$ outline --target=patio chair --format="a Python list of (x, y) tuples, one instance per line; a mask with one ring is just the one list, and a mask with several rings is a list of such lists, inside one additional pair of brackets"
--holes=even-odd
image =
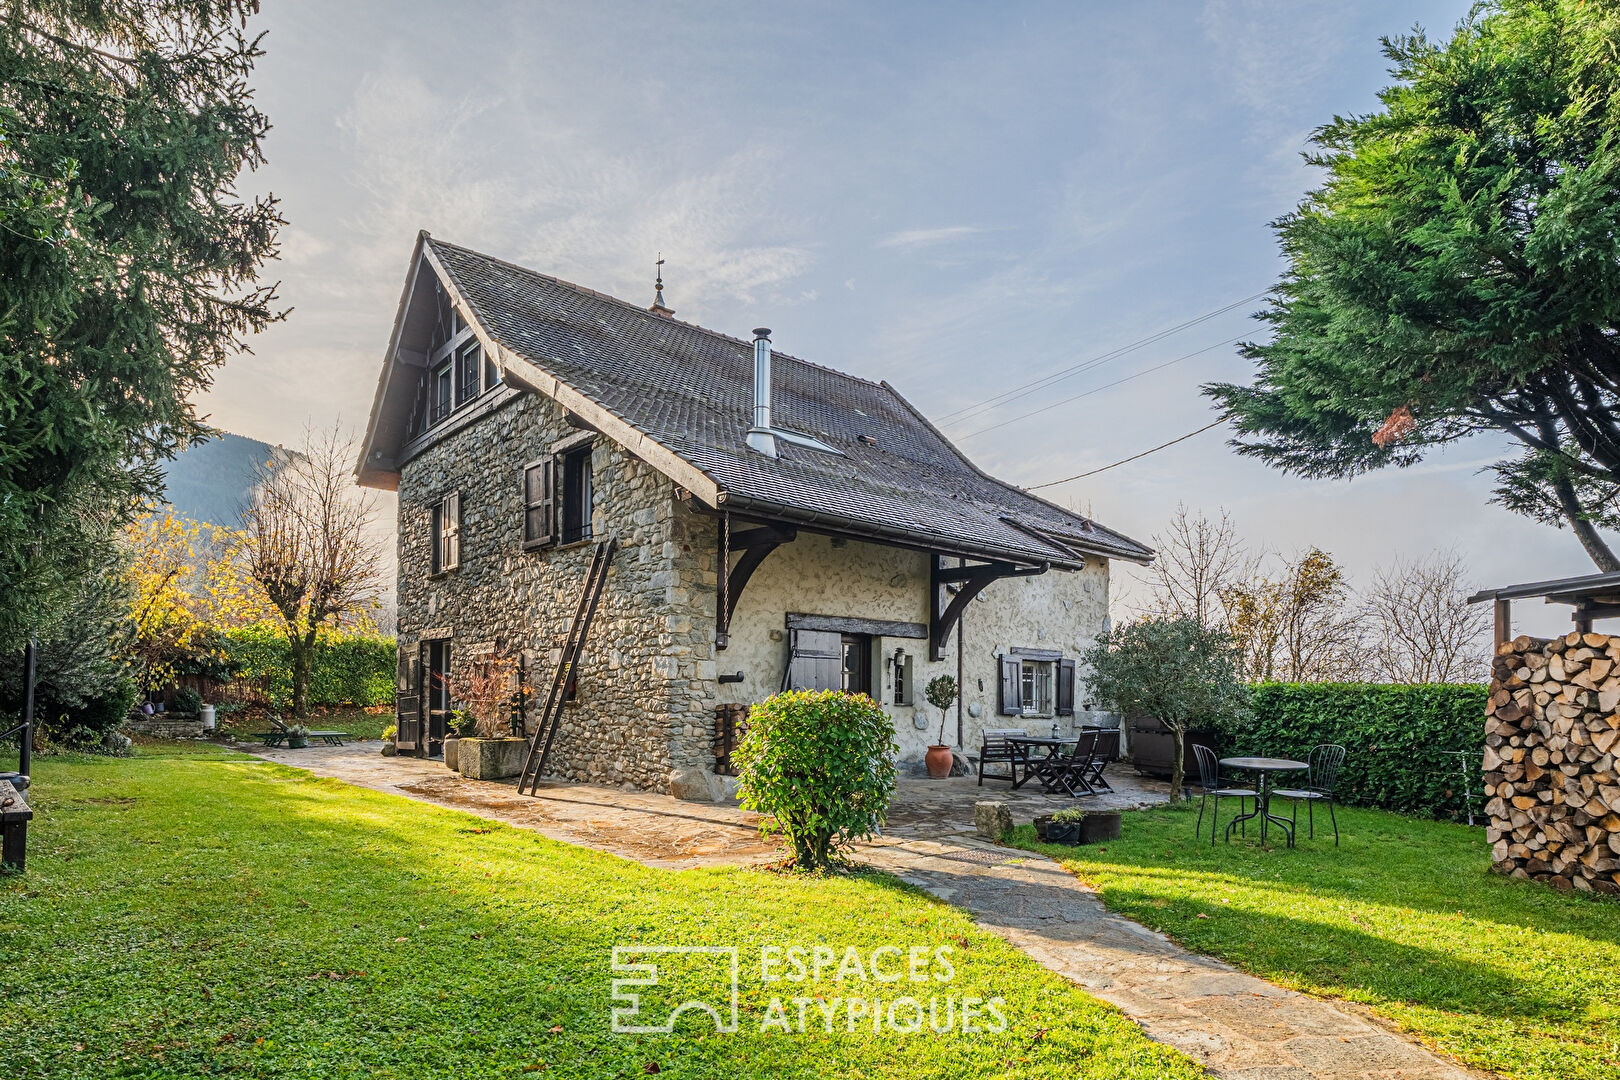
[(1307, 804), (1309, 836), (1314, 840), (1314, 801), (1326, 801), (1335, 836), (1335, 847), (1340, 844), (1334, 809), (1334, 788), (1338, 772), (1346, 756), (1346, 748), (1337, 744), (1320, 744), (1313, 748), (1307, 758), (1307, 784), (1302, 788), (1280, 788), (1273, 791), (1274, 796), (1291, 800), (1293, 804), (1292, 817), (1297, 829), (1297, 809), (1300, 802)]
[[(1021, 729), (987, 729), (982, 734), (983, 740), (978, 765), (978, 785), (982, 786), (985, 779), (1017, 781), (1017, 748), (1007, 741), (1007, 736), (1026, 736), (1028, 731)], [(997, 764), (1005, 763), (1010, 766), (1010, 773), (991, 772), (987, 774), (985, 770), (986, 763)]]
[(1112, 792), (1112, 788), (1103, 774), (1106, 765), (1118, 759), (1120, 736), (1118, 729), (1097, 728), (1097, 737), (1092, 755), (1085, 774), (1086, 783), (1094, 790)]
[[(1213, 847), (1218, 829), (1218, 807), (1220, 797), (1238, 797), (1240, 801), (1240, 815), (1245, 813), (1244, 799), (1258, 798), (1258, 792), (1253, 789), (1238, 787), (1223, 787), (1219, 777), (1219, 760), (1211, 749), (1201, 744), (1194, 744), (1193, 748), (1198, 767), (1201, 790), (1199, 815), (1195, 828), (1195, 837), (1200, 835), (1202, 818), (1207, 800), (1213, 798), (1211, 840)], [(1246, 836), (1246, 827), (1240, 824), (1240, 830)]]
[[(271, 717), (272, 732), (252, 733), (252, 737), (260, 739), (267, 748), (278, 747), (289, 738), (288, 726), (276, 717)], [(318, 740), (330, 746), (343, 746), (343, 740), (354, 737), (349, 733), (338, 731), (310, 730), (305, 738), (312, 740)]]
[(1068, 755), (1059, 755), (1034, 763), (1035, 774), (1041, 779), (1044, 790), (1052, 794), (1065, 793), (1073, 797), (1098, 794), (1090, 778), (1093, 769), (1100, 731), (1094, 728), (1082, 728), (1076, 738), (1074, 748)]

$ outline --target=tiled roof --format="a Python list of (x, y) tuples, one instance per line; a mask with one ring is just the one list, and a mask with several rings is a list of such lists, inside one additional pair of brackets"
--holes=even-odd
[(726, 506), (875, 535), (902, 535), (952, 551), (1073, 566), (1085, 552), (1138, 561), (1151, 558), (1151, 551), (1137, 542), (980, 472), (892, 388), (773, 351), (773, 424), (810, 435), (839, 450), (842, 456), (781, 442), (775, 460), (748, 449), (744, 438), (752, 417), (753, 345), (431, 237), (427, 242), (486, 331), (505, 347), (594, 401), (705, 474), (725, 493)]

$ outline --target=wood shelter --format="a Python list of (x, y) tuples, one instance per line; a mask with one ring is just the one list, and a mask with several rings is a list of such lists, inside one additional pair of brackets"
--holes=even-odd
[(1494, 643), (1498, 647), (1513, 637), (1511, 626), (1511, 600), (1543, 598), (1548, 604), (1570, 604), (1576, 631), (1590, 634), (1594, 618), (1620, 617), (1620, 571), (1518, 584), (1478, 591), (1467, 599), (1470, 604), (1490, 600), (1494, 602)]

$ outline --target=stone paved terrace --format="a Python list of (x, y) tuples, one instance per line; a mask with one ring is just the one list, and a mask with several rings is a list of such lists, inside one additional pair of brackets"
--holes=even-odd
[[(1285, 990), (1213, 959), (1189, 953), (1165, 937), (1108, 911), (1090, 890), (1050, 859), (980, 841), (971, 834), (973, 803), (983, 798), (1005, 801), (1019, 824), (1051, 809), (1075, 804), (1122, 809), (1165, 801), (1168, 785), (1138, 779), (1126, 766), (1109, 767), (1114, 794), (1074, 801), (987, 782), (981, 789), (971, 777), (940, 781), (901, 779), (885, 836), (861, 846), (855, 856), (972, 913), (977, 923), (1135, 1020), (1148, 1036), (1190, 1055), (1222, 1080), (1465, 1080), (1486, 1075), (1454, 1065), (1353, 1006)], [(683, 802), (667, 796), (587, 784), (547, 783), (536, 798), (517, 795), (514, 782), (467, 781), (435, 761), (380, 756), (380, 742), (291, 750), (253, 750), (266, 758), (361, 786), (468, 811), (566, 841), (665, 868), (767, 862), (780, 856), (758, 838), (756, 817), (729, 806)]]
[[(759, 840), (757, 816), (728, 805), (680, 801), (663, 795), (606, 786), (557, 781), (543, 782), (538, 799), (517, 794), (515, 779), (492, 781), (465, 780), (436, 760), (381, 756), (379, 742), (359, 742), (340, 747), (252, 749), (261, 756), (361, 786), (448, 806), (531, 829), (558, 840), (606, 851), (653, 866), (670, 868), (767, 862), (779, 856), (774, 846)], [(1115, 792), (1081, 799), (1044, 795), (1033, 783), (1014, 793), (1008, 783), (987, 780), (981, 789), (973, 776), (939, 781), (902, 776), (890, 809), (886, 835), (908, 839), (942, 839), (973, 833), (973, 803), (987, 798), (1009, 803), (1016, 823), (1078, 803), (1090, 808), (1126, 809), (1166, 801), (1169, 785), (1137, 777), (1127, 765), (1113, 764), (1106, 772)]]

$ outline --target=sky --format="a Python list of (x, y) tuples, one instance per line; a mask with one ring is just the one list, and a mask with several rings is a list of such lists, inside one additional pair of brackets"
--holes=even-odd
[[(1316, 180), (1301, 157), (1313, 129), (1336, 115), (1371, 111), (1388, 77), (1378, 38), (1420, 26), (1443, 38), (1466, 12), (1466, 0), (1350, 4), (1301, 0), (1033, 4), (905, 3), (318, 3), (272, 0), (253, 26), (268, 33), (253, 84), (271, 123), (267, 165), (243, 180), (243, 191), (278, 195), (286, 219), (280, 260), (266, 269), (292, 311), (224, 369), (200, 406), (217, 427), (276, 443), (297, 443), (306, 424), (363, 427), (417, 230), (641, 303), (651, 303), (654, 259), (664, 256), (665, 298), (681, 318), (739, 336), (769, 325), (778, 350), (895, 385), (986, 470), (1028, 486), (1094, 469), (1198, 429), (1215, 418), (1198, 385), (1248, 377), (1233, 342), (1263, 334), (1251, 316), (1282, 268), (1269, 222), (1292, 208)], [(1142, 459), (1041, 493), (1148, 541), (1178, 507), (1230, 514), (1251, 550), (1328, 549), (1358, 581), (1393, 559), (1454, 547), (1480, 587), (1593, 570), (1574, 538), (1488, 505), (1489, 480), (1477, 473), (1501, 448), (1484, 437), (1452, 447), (1416, 467), (1344, 481), (1301, 481), (1234, 455), (1215, 429)], [(1530, 632), (1565, 629), (1564, 609), (1515, 612)], [(991, 409), (985, 400), (1078, 365), (1082, 370)], [(1226, 311), (1122, 354), (1117, 350), (1222, 309)]]

